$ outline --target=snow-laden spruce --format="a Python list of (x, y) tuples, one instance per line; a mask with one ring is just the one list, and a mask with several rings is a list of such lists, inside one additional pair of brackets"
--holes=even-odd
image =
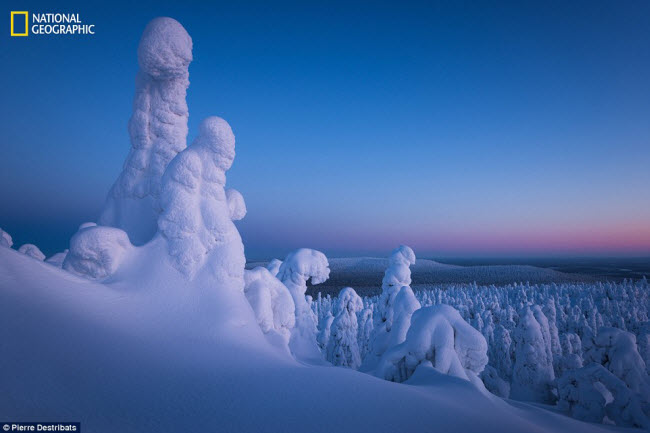
[(258, 323), (260, 327), (265, 334), (274, 333), (278, 334), (287, 345), (293, 328), (295, 323), (295, 308), (293, 299), (286, 286), (273, 275), (265, 268), (261, 267), (257, 267), (253, 269), (245, 272), (245, 287), (244, 292), (254, 312)]
[(111, 190), (98, 223), (123, 229), (135, 245), (143, 245), (156, 234), (159, 208), (157, 203), (160, 192), (162, 176), (171, 160), (186, 147), (188, 112), (186, 93), (189, 83), (189, 65), (192, 60), (192, 40), (182, 25), (173, 19), (164, 17), (152, 20), (144, 30), (138, 48), (138, 58), (139, 70), (137, 74), (133, 111), (128, 127), (131, 144), (131, 148), (122, 171)]
[[(392, 345), (398, 344), (402, 341), (410, 319), (409, 309), (413, 312), (412, 305), (407, 305), (403, 310), (397, 333), (391, 335), (395, 313), (394, 307), (395, 299), (402, 288), (407, 286), (410, 291), (411, 277), (410, 265), (415, 264), (416, 258), (412, 248), (402, 245), (392, 251), (389, 260), (389, 266), (386, 270), (382, 282), (382, 292), (379, 298), (377, 306), (374, 312), (374, 330), (370, 345), (370, 355), (365, 358), (362, 367), (362, 371), (370, 371), (374, 369), (384, 352)], [(413, 304), (410, 300), (405, 300), (407, 304)]]
[(361, 363), (361, 357), (358, 344), (358, 328), (357, 315), (363, 308), (363, 301), (352, 288), (346, 287), (339, 294), (335, 310), (336, 315), (331, 323), (330, 331), (326, 349), (326, 357), (328, 361), (337, 366), (349, 367), (355, 369), (359, 367)]
[(214, 284), (221, 287), (244, 288), (243, 274), (245, 262), (244, 249), (240, 235), (233, 222), (233, 218), (241, 218), (246, 214), (241, 194), (231, 192), (230, 199), (225, 189), (226, 179), (225, 173), (232, 165), (235, 155), (235, 137), (226, 121), (218, 117), (208, 117), (201, 122), (198, 135), (192, 144), (176, 156), (169, 165), (163, 177), (159, 206), (161, 211), (158, 221), (159, 232), (165, 240), (174, 267), (191, 279), (201, 270), (211, 275)]
[(463, 320), (457, 310), (446, 305), (439, 305), (420, 309), (415, 312), (411, 320), (411, 324), (404, 342), (387, 350), (382, 357), (375, 374), (380, 377), (397, 382), (403, 382), (410, 378), (420, 364), (428, 360), (439, 372), (475, 382), (479, 380), (477, 376), (481, 373), (488, 361), (487, 354), (487, 344), (483, 335)]
[(310, 278), (313, 285), (327, 281), (330, 272), (326, 256), (320, 251), (302, 248), (290, 253), (282, 263), (276, 276), (288, 289), (294, 301), (296, 319), (294, 328), (291, 334), (290, 347), (292, 351), (298, 358), (309, 361), (317, 361), (323, 358), (317, 342), (317, 328), (318, 320), (316, 314), (312, 311), (306, 298), (307, 282)]
[(515, 360), (512, 377), (511, 398), (546, 403), (553, 403), (552, 385), (555, 378), (552, 361), (549, 357), (550, 349), (550, 339), (546, 340), (544, 336), (548, 329), (548, 324), (541, 325), (532, 309), (527, 307), (520, 315), (519, 322), (514, 334), (515, 354)]
[(19, 246), (18, 252), (22, 253), (28, 256), (40, 261), (44, 261), (45, 260), (45, 256), (36, 245), (32, 244), (25, 244), (20, 247)]

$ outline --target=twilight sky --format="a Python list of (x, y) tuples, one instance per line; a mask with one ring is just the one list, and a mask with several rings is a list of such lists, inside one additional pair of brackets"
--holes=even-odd
[[(280, 256), (300, 246), (322, 249), (327, 255), (385, 255), (400, 242), (412, 246), (420, 257), (469, 256), (650, 255), (650, 4), (647, 0), (502, 2), (371, 2), (240, 2), (174, 5), (163, 2), (57, 2), (59, 6), (22, 0), (3, 3), (0, 81), (1, 93), (0, 226), (12, 235), (16, 244), (35, 243), (49, 254), (62, 249), (81, 222), (95, 220), (130, 148), (126, 125), (131, 113), (138, 39), (147, 22), (157, 16), (171, 16), (182, 23), (195, 41), (188, 96), (191, 143), (201, 118), (219, 114), (231, 124), (237, 138), (237, 159), (228, 174), (228, 185), (242, 191), (250, 213), (238, 224), (250, 259)], [(79, 13), (84, 22), (96, 24), (96, 36), (9, 38), (10, 10)]]

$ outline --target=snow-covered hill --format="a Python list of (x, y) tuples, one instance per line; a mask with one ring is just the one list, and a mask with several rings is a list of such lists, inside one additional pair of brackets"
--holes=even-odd
[(237, 311), (238, 304), (229, 290), (216, 288), (211, 294), (160, 279), (150, 286), (139, 283), (96, 284), (7, 248), (0, 248), (0, 388), (0, 419), (80, 421), (84, 432), (167, 432), (190, 431), (246, 432), (436, 432), (590, 432), (607, 431), (608, 427), (583, 423), (538, 407), (522, 403), (510, 403), (480, 391), (472, 383), (436, 372), (430, 368), (421, 368), (404, 384), (393, 383), (345, 368), (304, 366), (268, 343), (255, 323), (252, 311)]
[[(593, 280), (589, 276), (564, 273), (550, 269), (524, 265), (466, 266), (449, 265), (426, 259), (417, 259), (416, 263), (411, 267), (412, 275), (412, 286), (414, 290), (425, 289), (435, 284), (454, 283), (468, 283), (475, 282), (479, 284), (509, 284), (513, 282), (554, 283)], [(329, 258), (330, 271), (329, 281), (309, 289), (308, 293), (314, 296), (319, 293), (336, 295), (341, 288), (348, 286), (354, 287), (359, 294), (371, 296), (379, 294), (381, 287), (381, 280), (388, 263), (388, 258), (359, 257), (355, 258)], [(267, 262), (250, 262), (246, 267), (251, 269), (257, 266), (266, 266)]]

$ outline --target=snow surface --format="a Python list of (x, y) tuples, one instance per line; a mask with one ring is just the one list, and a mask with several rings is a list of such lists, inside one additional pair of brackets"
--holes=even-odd
[(405, 384), (393, 383), (345, 368), (305, 366), (273, 347), (264, 337), (242, 292), (202, 290), (188, 286), (171, 273), (146, 282), (132, 275), (119, 282), (104, 284), (91, 282), (3, 247), (0, 251), (0, 303), (5, 308), (0, 318), (0, 339), (4, 356), (0, 357), (0, 418), (49, 421), (53, 419), (79, 420), (86, 432), (150, 432), (207, 431), (236, 432), (416, 432), (443, 431), (474, 432), (607, 432), (609, 427), (583, 423), (525, 403), (512, 404), (481, 392), (470, 382), (441, 374), (430, 368), (419, 368)]

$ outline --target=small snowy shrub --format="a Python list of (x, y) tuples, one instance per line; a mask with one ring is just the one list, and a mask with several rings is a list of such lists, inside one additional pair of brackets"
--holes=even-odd
[(22, 253), (37, 260), (42, 261), (45, 259), (45, 256), (36, 245), (30, 244), (23, 244), (18, 250), (18, 252)]
[(60, 252), (55, 254), (49, 258), (46, 259), (46, 262), (50, 264), (59, 268), (62, 268), (63, 264), (64, 261), (69, 251), (70, 250), (66, 249), (62, 252)]
[(133, 247), (129, 240), (128, 235), (123, 230), (113, 227), (92, 226), (82, 228), (71, 238), (69, 251), (63, 263), (63, 268), (71, 272), (89, 279), (98, 280), (107, 278), (115, 273), (125, 256)]

